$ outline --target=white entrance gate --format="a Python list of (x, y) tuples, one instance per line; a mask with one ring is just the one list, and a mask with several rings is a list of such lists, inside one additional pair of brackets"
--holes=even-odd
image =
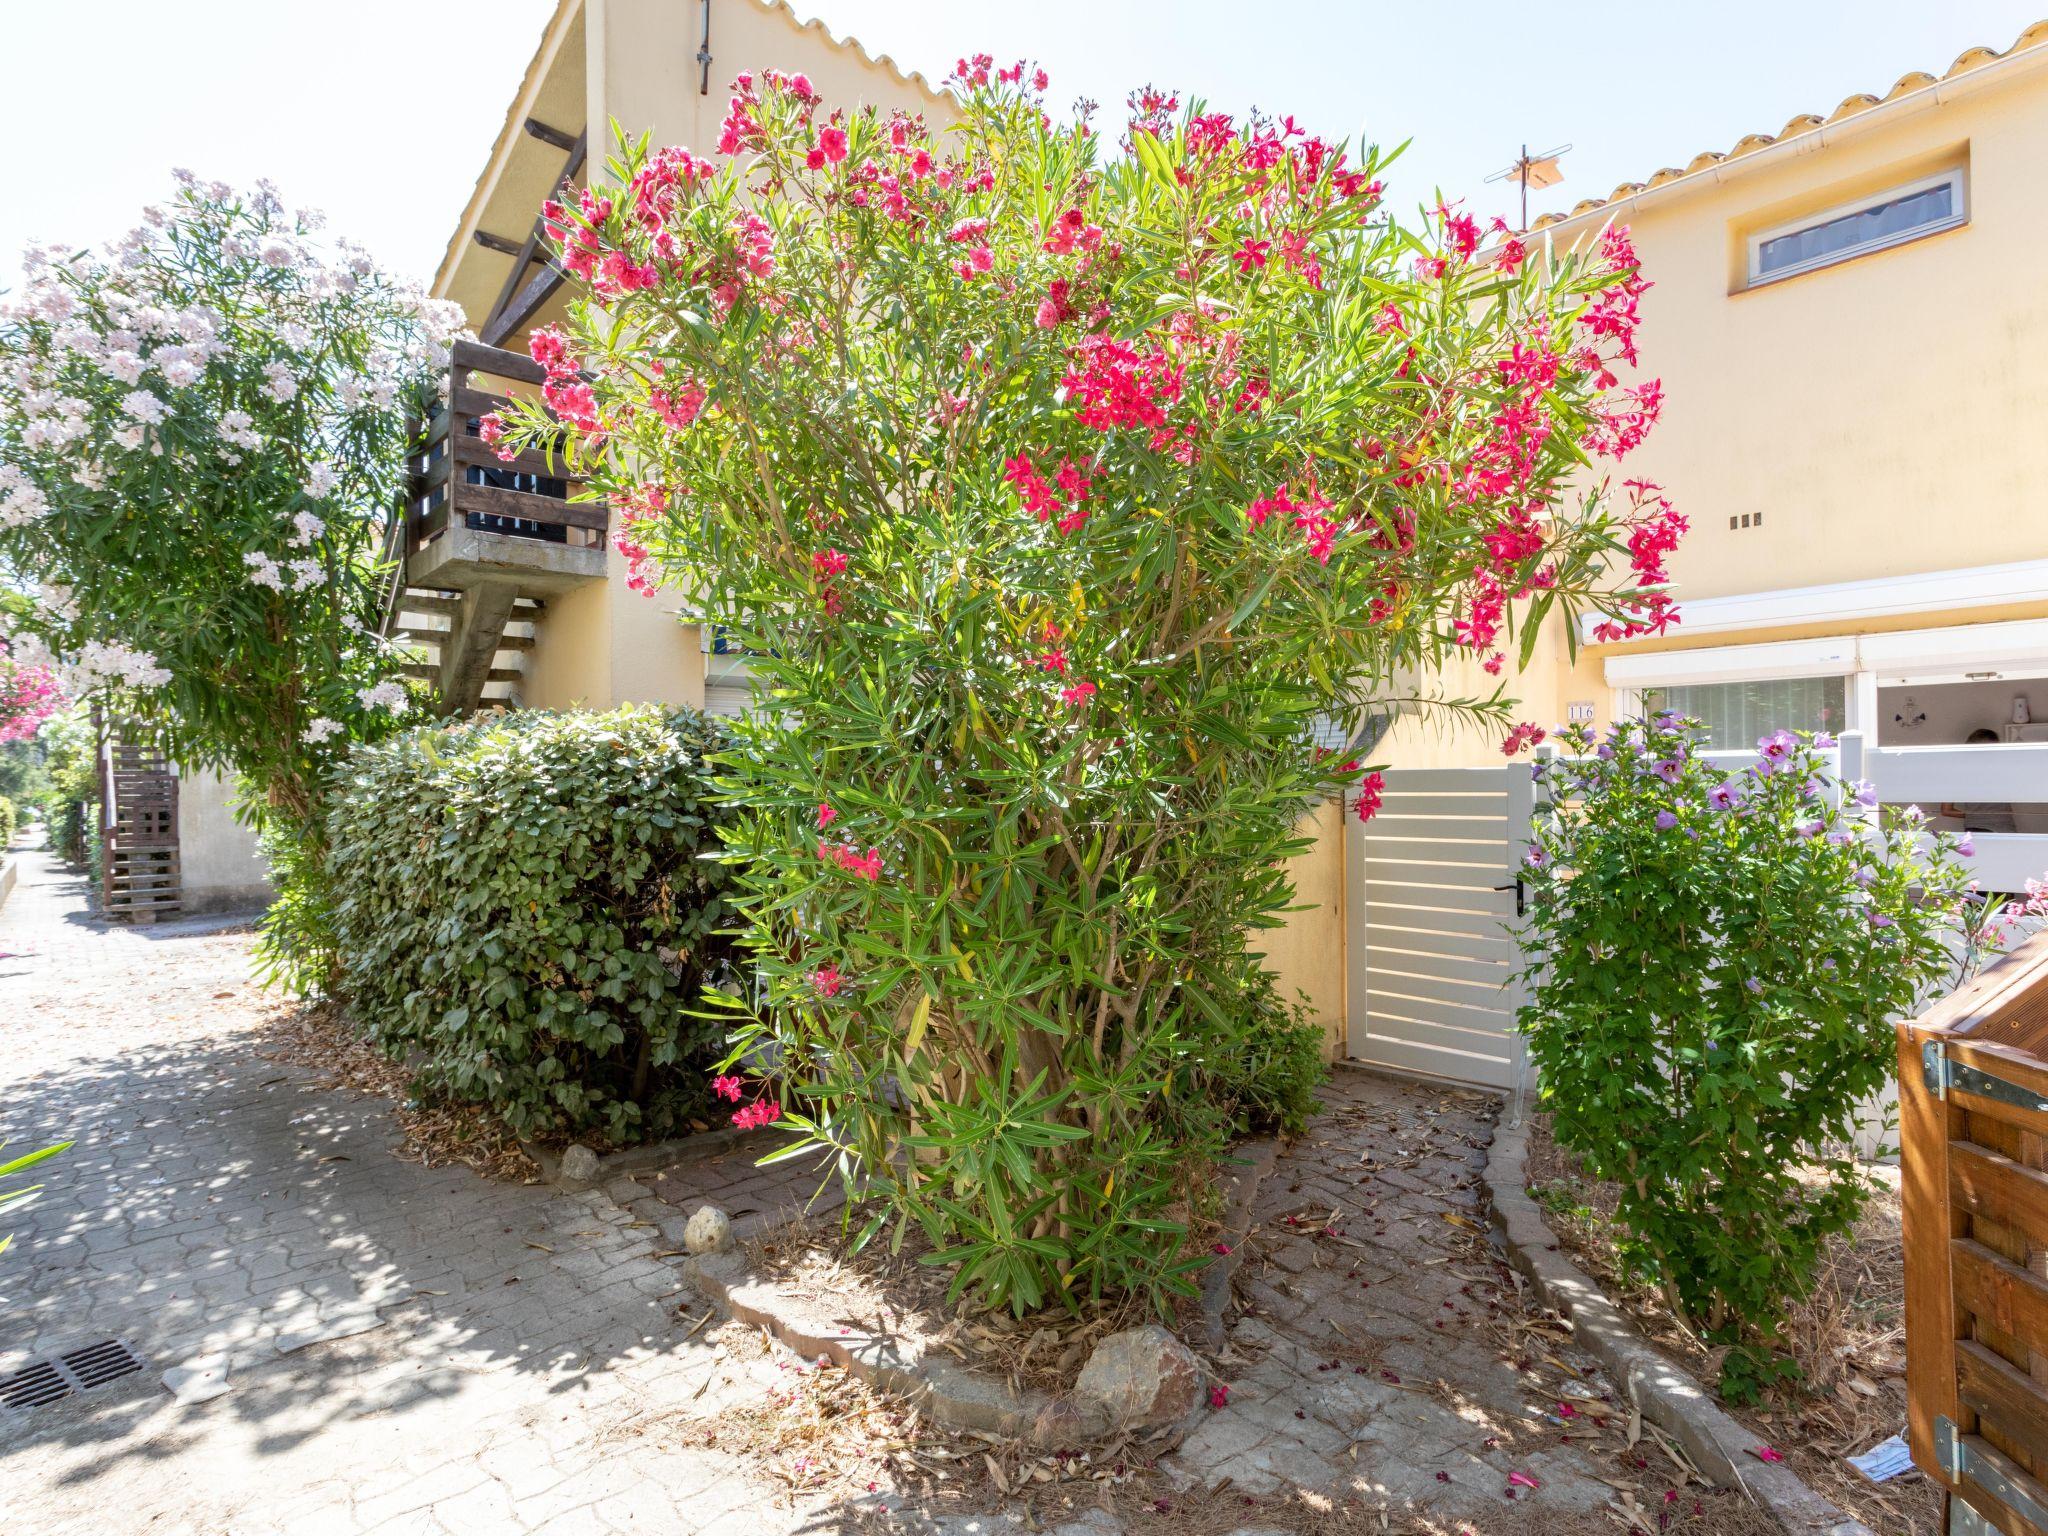
[(1390, 770), (1385, 773), (1382, 808), (1370, 822), (1348, 818), (1346, 849), (1349, 968), (1348, 1028), (1350, 1056), (1366, 1063), (1519, 1093), (1524, 1071), (1522, 1046), (1514, 1026), (1522, 988), (1512, 977), (1520, 962), (1511, 933), (1520, 902), (1519, 875), (1527, 846), (1534, 786), (1530, 763), (1480, 768)]

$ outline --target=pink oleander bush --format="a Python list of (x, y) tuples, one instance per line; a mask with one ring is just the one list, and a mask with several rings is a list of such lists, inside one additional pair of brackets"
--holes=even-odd
[[(758, 985), (712, 999), (794, 1147), (830, 1146), (874, 1210), (863, 1234), (920, 1224), (961, 1289), (1016, 1308), (1134, 1288), (1162, 1299), (1189, 1286), (1181, 1224), (1231, 1126), (1304, 1114), (1320, 1039), (1256, 959), (1257, 935), (1284, 920), (1304, 809), (1370, 778), (1363, 751), (1319, 751), (1317, 726), (1368, 742), (1412, 670), (1467, 652), (1497, 671), (1547, 616), (1591, 610), (1631, 633), (1670, 622), (1661, 561), (1684, 524), (1653, 487), (1607, 479), (1658, 413), (1657, 385), (1628, 382), (1642, 277), (1619, 229), (1572, 253), (1487, 233), (1448, 207), (1407, 228), (1384, 206), (1379, 152), (1351, 153), (1287, 120), (1235, 120), (1148, 90), (1117, 129), (1047, 117), (1041, 76), (962, 61), (962, 121), (941, 136), (914, 115), (828, 112), (803, 76), (742, 76), (713, 163), (688, 150), (624, 143), (603, 182), (546, 207), (550, 231), (580, 291), (568, 329), (535, 335), (546, 398), (486, 427), (507, 451), (557, 447), (611, 504), (636, 583), (673, 585), (750, 654), (760, 703), (725, 759), (739, 905)], [(1506, 733), (1513, 702), (1500, 692), (1435, 703)]]

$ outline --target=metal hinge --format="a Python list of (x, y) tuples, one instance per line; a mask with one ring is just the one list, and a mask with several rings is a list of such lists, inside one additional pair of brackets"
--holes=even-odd
[(2033, 1089), (1948, 1057), (1940, 1040), (1928, 1040), (1923, 1045), (1923, 1077), (1929, 1091), (1939, 1098), (1945, 1098), (1952, 1089), (2035, 1112), (2048, 1114), (2048, 1098)]
[(1938, 1416), (1934, 1423), (1934, 1447), (1937, 1464), (1950, 1483), (1960, 1484), (1967, 1479), (1986, 1492), (2023, 1520), (2048, 1530), (2048, 1510), (2008, 1476), (1993, 1459), (1960, 1433), (1957, 1425), (1945, 1416)]

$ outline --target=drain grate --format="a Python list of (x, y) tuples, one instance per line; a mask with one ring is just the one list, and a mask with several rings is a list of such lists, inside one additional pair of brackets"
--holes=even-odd
[(44, 1406), (79, 1392), (87, 1391), (143, 1369), (144, 1362), (124, 1340), (108, 1339), (76, 1349), (55, 1358), (36, 1361), (0, 1381), (0, 1407), (22, 1412)]

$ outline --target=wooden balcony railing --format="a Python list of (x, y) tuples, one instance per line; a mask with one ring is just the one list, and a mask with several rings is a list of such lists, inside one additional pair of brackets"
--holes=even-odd
[(569, 500), (581, 483), (541, 451), (527, 451), (506, 462), (476, 434), (480, 418), (507, 405), (521, 385), (534, 394), (545, 378), (542, 368), (523, 355), (460, 340), (453, 347), (448, 401), (429, 422), (413, 459), (405, 521), (404, 555), (416, 558), (453, 528), (500, 537), (596, 551), (601, 564), (608, 518), (604, 505)]

